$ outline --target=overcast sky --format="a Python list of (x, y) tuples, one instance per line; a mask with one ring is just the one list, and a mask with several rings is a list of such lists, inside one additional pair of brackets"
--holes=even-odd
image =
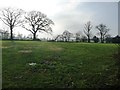
[[(118, 1), (120, 0), (0, 0), (0, 8), (10, 7), (19, 8), (24, 9), (22, 10), (28, 11), (35, 10), (40, 11), (48, 16), (48, 18), (52, 19), (53, 20), (55, 24), (52, 28), (53, 28), (53, 35), (61, 34), (64, 30), (67, 30), (73, 33), (80, 31), (84, 36), (83, 30), (84, 28), (84, 24), (88, 21), (92, 21), (91, 22), (93, 26), (92, 31), (93, 34), (95, 34), (99, 31), (96, 29), (95, 30), (95, 26), (102, 23), (108, 26), (109, 29), (110, 27), (110, 31), (109, 33), (113, 36), (117, 35), (118, 33)], [(19, 32), (27, 35), (29, 32), (25, 30), (17, 28), (15, 30), (16, 35)], [(42, 37), (46, 35), (48, 36), (48, 34), (41, 33), (43, 34), (38, 34)], [(1, 28), (1, 24), (0, 26)]]

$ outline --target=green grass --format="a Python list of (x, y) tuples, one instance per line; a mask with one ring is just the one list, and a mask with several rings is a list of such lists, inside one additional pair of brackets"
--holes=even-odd
[[(14, 42), (8, 41), (2, 41), (2, 45), (1, 47), (3, 52), (2, 53), (2, 70), (3, 88), (91, 88), (108, 87), (116, 85), (116, 80), (117, 82), (116, 75), (116, 70), (115, 61), (112, 56), (113, 52), (114, 54), (117, 48), (114, 44), (110, 44), (90, 43), (71, 43), (57, 42), (59, 43), (53, 42), (49, 42), (29, 41), (12, 41)], [(33, 63), (31, 62), (37, 63), (36, 66), (30, 66), (29, 63)]]

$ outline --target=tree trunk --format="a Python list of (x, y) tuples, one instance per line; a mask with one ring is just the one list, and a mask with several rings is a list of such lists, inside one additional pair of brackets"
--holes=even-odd
[(36, 40), (36, 33), (33, 33), (33, 40)]
[(88, 35), (88, 43), (90, 43), (90, 37)]
[(102, 42), (104, 43), (104, 35), (103, 38)]
[(101, 43), (103, 43), (103, 36), (101, 32), (101, 36), (100, 40), (101, 38)]
[(88, 39), (88, 43), (90, 43), (90, 39)]
[(10, 39), (13, 40), (13, 29), (11, 25), (10, 28)]
[(102, 36), (101, 43), (104, 43), (104, 38)]

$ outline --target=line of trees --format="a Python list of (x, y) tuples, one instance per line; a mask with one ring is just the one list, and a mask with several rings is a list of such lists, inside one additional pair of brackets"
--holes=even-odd
[[(14, 39), (14, 35), (13, 30), (14, 32), (15, 27), (21, 27), (30, 32), (31, 32), (32, 36), (29, 36), (34, 40), (38, 39), (37, 38), (37, 33), (40, 32), (52, 33), (52, 29), (51, 26), (54, 25), (54, 22), (50, 19), (44, 14), (39, 11), (34, 11), (26, 12), (21, 9), (7, 8), (5, 8), (1, 10), (0, 15), (0, 20), (9, 28), (10, 32), (11, 33), (8, 33), (8, 31), (4, 29), (1, 29), (0, 32), (2, 34), (2, 38), (4, 39), (6, 39), (4, 38), (9, 39), (13, 40)], [(100, 24), (95, 27), (98, 30), (100, 37), (99, 39), (97, 36), (92, 37), (92, 30), (93, 26), (91, 22), (89, 21), (84, 25), (84, 29), (83, 29), (85, 36), (80, 37), (81, 35), (81, 33), (79, 32), (75, 33), (76, 42), (82, 41), (83, 42), (87, 41), (89, 43), (91, 42), (91, 38), (95, 43), (96, 41), (96, 43), (100, 41), (102, 43), (104, 43), (105, 39), (106, 41), (107, 42), (111, 42), (111, 37), (108, 33), (110, 29), (104, 24)], [(60, 39), (62, 41), (70, 41), (71, 37), (75, 36), (72, 34), (74, 33), (68, 32), (70, 31), (65, 30), (62, 34), (57, 36), (54, 40)], [(24, 37), (20, 34), (17, 36), (20, 38)], [(8, 38), (9, 34), (10, 35), (10, 37)]]
[[(96, 36), (92, 37), (92, 31), (91, 33), (93, 26), (91, 23), (91, 21), (89, 21), (84, 25), (84, 29), (83, 29), (85, 36), (80, 37), (81, 35), (81, 33), (79, 32), (75, 33), (75, 36), (73, 36), (73, 34), (66, 30), (62, 33), (64, 34), (58, 35), (55, 39), (55, 40), (60, 39), (62, 41), (69, 41), (70, 40), (70, 37), (72, 37), (76, 38), (76, 42), (83, 41), (81, 42), (86, 42), (86, 40), (89, 44), (91, 41), (92, 40), (96, 43), (100, 41), (102, 43), (104, 43), (104, 41), (109, 42), (111, 41), (110, 37), (111, 38), (110, 34), (108, 34), (109, 30), (110, 30), (106, 25), (102, 24), (97, 25), (95, 28), (97, 29), (100, 36), (100, 38), (99, 38)], [(69, 38), (68, 40), (64, 40), (64, 38)]]
[[(65, 30), (62, 34), (56, 36), (52, 41), (55, 41), (60, 42), (58, 41), (63, 42), (72, 42), (70, 41), (79, 42), (88, 42), (87, 34), (86, 36), (81, 34), (82, 33), (78, 32), (74, 34), (69, 32), (70, 31)], [(97, 42), (105, 43), (103, 42), (110, 43), (120, 43), (120, 36), (118, 35), (114, 37), (110, 37), (112, 36), (110, 34), (106, 34), (104, 37), (104, 41), (101, 41), (101, 35), (99, 39), (97, 36), (92, 36), (91, 34), (90, 41), (91, 42), (92, 42), (99, 43)], [(64, 34), (65, 31), (67, 34)]]
[(34, 11), (26, 12), (20, 9), (6, 8), (5, 8), (1, 10), (1, 14), (0, 19), (5, 25), (9, 27), (10, 33), (10, 39), (13, 40), (13, 34), (14, 28), (20, 26), (27, 30), (28, 31), (30, 31), (33, 35), (33, 40), (36, 40), (36, 36), (37, 32), (44, 32), (51, 33), (52, 31), (51, 25), (54, 25), (54, 22), (50, 19), (44, 14), (38, 11)]
[[(101, 43), (104, 43), (105, 39), (105, 37), (110, 29), (105, 25), (104, 24), (100, 24), (96, 26), (96, 29), (98, 29), (100, 35), (100, 39)], [(90, 21), (89, 21), (85, 24), (84, 31), (85, 35), (87, 36), (87, 40), (90, 44), (91, 31), (93, 26), (92, 26)], [(93, 40), (96, 42), (98, 42), (98, 38), (95, 36), (94, 35)]]

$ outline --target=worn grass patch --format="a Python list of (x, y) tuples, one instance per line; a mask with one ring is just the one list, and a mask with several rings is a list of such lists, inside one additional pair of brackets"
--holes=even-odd
[(12, 48), (9, 46), (1, 46), (0, 48), (3, 49)]
[(21, 53), (31, 53), (33, 51), (31, 50), (21, 50), (17, 52)]
[(54, 51), (62, 51), (63, 49), (64, 48), (56, 47), (49, 47), (49, 50)]

